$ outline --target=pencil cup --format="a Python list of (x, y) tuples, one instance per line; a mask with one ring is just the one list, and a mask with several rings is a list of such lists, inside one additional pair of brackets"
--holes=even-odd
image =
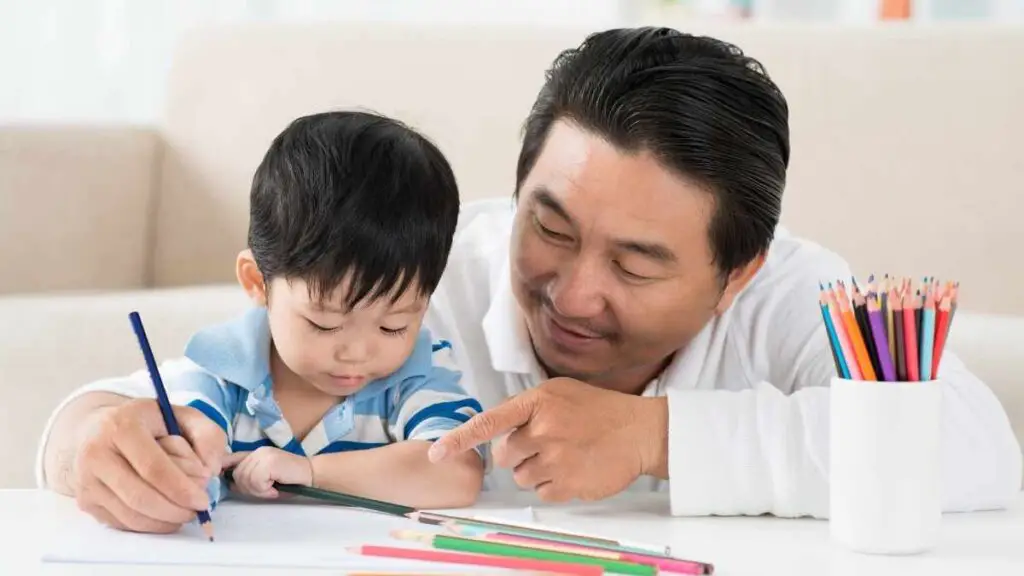
[(833, 378), (830, 396), (830, 530), (832, 540), (856, 552), (879, 554), (911, 554), (926, 551), (934, 546), (938, 536), (942, 514), (940, 474), (940, 447), (942, 388), (938, 381), (916, 382), (891, 382), (861, 381)]

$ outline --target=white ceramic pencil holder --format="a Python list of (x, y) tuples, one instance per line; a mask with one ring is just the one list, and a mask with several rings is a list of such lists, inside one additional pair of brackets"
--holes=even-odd
[(934, 546), (938, 537), (942, 515), (940, 454), (942, 389), (939, 381), (915, 382), (856, 381), (834, 377), (830, 397), (830, 529), (832, 540), (856, 552), (879, 554), (911, 554), (926, 551)]

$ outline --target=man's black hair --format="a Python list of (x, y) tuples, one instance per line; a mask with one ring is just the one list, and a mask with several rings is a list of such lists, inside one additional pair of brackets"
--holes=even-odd
[(713, 196), (715, 208), (708, 232), (716, 266), (723, 275), (749, 262), (769, 248), (779, 218), (789, 156), (788, 107), (784, 97), (760, 64), (732, 45), (713, 38), (693, 36), (668, 28), (613, 29), (590, 35), (579, 47), (565, 51), (556, 58), (526, 122), (517, 169), (516, 195), (534, 166), (553, 123), (565, 119), (601, 137), (626, 152), (649, 151), (665, 166), (706, 189)]
[(343, 304), (350, 308), (366, 300), (399, 296), (414, 283), (421, 295), (433, 294), (446, 264), (459, 212), (459, 196), (455, 176), (445, 157), (431, 141), (397, 120), (363, 111), (333, 111), (297, 118), (274, 139), (254, 176), (250, 197), (249, 246), (268, 286), (273, 277), (306, 280), (312, 298), (324, 299), (350, 276), (349, 294)]

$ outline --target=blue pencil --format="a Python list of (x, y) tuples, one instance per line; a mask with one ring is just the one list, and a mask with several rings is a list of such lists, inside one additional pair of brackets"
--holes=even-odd
[(838, 337), (828, 309), (828, 305), (824, 301), (823, 295), (819, 305), (829, 338), (831, 342), (832, 355), (842, 378), (849, 379), (850, 375), (849, 369), (846, 363)]
[(934, 301), (930, 292), (926, 296), (926, 301), (923, 307), (922, 338), (920, 345), (920, 377), (921, 381), (928, 381), (933, 378), (932, 371), (932, 360), (935, 330), (935, 310)]
[[(147, 337), (139, 313), (134, 311), (129, 314), (131, 323), (135, 333), (156, 392), (158, 404), (169, 435), (174, 436), (183, 436), (174, 414)], [(201, 526), (210, 541), (214, 541), (212, 521), (207, 510), (198, 511), (198, 518)]]

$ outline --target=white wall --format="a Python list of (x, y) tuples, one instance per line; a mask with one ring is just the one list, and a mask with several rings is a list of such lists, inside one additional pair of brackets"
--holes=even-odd
[(330, 21), (339, 19), (460, 23), (526, 23), (540, 25), (576, 24), (602, 26), (620, 22), (620, 0), (0, 0), (0, 122), (23, 121), (89, 122), (104, 121), (151, 122), (160, 116), (165, 78), (175, 40), (181, 32), (196, 26), (223, 23), (263, 21)]

